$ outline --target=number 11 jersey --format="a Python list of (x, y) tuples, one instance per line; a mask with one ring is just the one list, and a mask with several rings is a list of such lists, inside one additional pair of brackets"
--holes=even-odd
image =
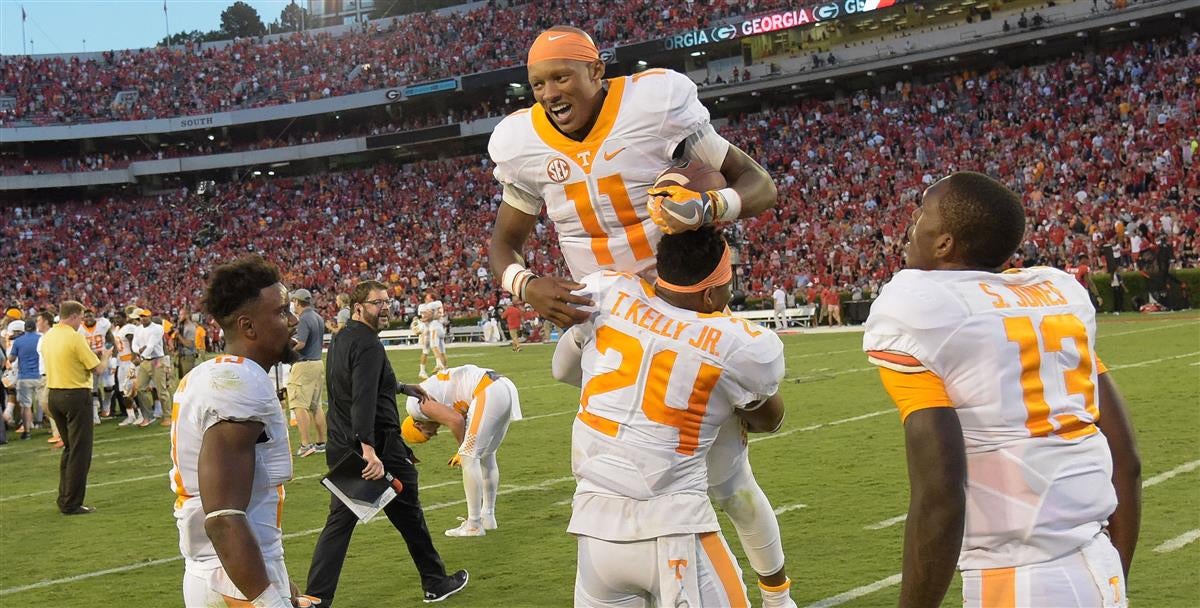
[(640, 273), (655, 266), (655, 252), (662, 233), (649, 217), (646, 194), (657, 176), (672, 163), (672, 155), (680, 144), (709, 124), (709, 112), (698, 100), (696, 85), (683, 74), (665, 69), (650, 69), (637, 74), (608, 80), (608, 91), (593, 127), (583, 141), (572, 140), (557, 130), (541, 105), (509, 114), (494, 130), (488, 145), (496, 179), (505, 187), (504, 202), (530, 215), (538, 215), (543, 204), (557, 232), (563, 255), (574, 280), (601, 269)]

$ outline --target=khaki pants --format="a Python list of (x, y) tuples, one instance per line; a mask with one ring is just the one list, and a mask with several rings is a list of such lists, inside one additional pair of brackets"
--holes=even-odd
[(292, 365), (287, 389), (288, 393), (288, 407), (293, 409), (300, 408), (315, 412), (321, 408), (321, 401), (322, 389), (325, 379), (324, 361), (316, 360), (314, 361), (301, 361)]
[(177, 376), (180, 380), (187, 375), (195, 366), (197, 361), (196, 355), (176, 355), (175, 360), (176, 362)]
[(150, 383), (152, 379), (155, 387), (158, 391), (164, 417), (168, 417), (173, 403), (173, 388), (170, 382), (170, 370), (162, 357), (154, 360), (144, 360), (138, 365), (137, 372), (138, 399), (145, 418), (147, 412), (153, 413), (153, 396), (150, 390)]

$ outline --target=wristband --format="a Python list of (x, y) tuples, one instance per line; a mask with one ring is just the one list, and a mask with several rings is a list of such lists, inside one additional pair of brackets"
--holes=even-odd
[(513, 263), (505, 268), (501, 278), (501, 284), (503, 288), (511, 293), (516, 294), (517, 292), (514, 285), (514, 282), (518, 274), (522, 271), (526, 270), (525, 267), (517, 263)]
[(232, 516), (241, 516), (245, 518), (246, 514), (243, 510), (229, 509), (222, 509), (208, 513), (205, 517), (206, 520), (217, 517)]
[(716, 209), (717, 213), (715, 214), (714, 223), (718, 221), (729, 222), (736, 221), (740, 216), (742, 208), (742, 201), (740, 196), (736, 190), (730, 187), (714, 191), (716, 195), (724, 204)]
[(532, 279), (537, 278), (536, 274), (517, 263), (513, 263), (506, 267), (501, 280), (502, 286), (505, 290), (521, 299), (525, 299), (525, 288)]

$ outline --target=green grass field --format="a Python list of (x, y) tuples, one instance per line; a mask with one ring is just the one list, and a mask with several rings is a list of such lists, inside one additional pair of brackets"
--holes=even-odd
[[(788, 378), (782, 388), (789, 412), (781, 433), (757, 437), (750, 454), (757, 478), (779, 512), (795, 600), (800, 605), (895, 606), (907, 489), (901, 426), (890, 402), (860, 351), (860, 333), (824, 333), (786, 337)], [(119, 428), (110, 421), (98, 428), (87, 502), (100, 510), (92, 516), (66, 518), (55, 510), (58, 455), (46, 445), (44, 431), (29, 442), (12, 441), (0, 450), (0, 606), (181, 606), (181, 569), (168, 479), (169, 447), (166, 428)], [(569, 438), (577, 394), (549, 378), (550, 347), (536, 346), (516, 354), (503, 347), (456, 347), (450, 349), (451, 365), (470, 363), (491, 367), (512, 378), (520, 390), (526, 420), (513, 425), (500, 452), (502, 493), (497, 512), (500, 529), (482, 538), (452, 539), (440, 535), (465, 514), (459, 470), (444, 466), (454, 448), (445, 436), (417, 447), (427, 519), (448, 569), (469, 568), (470, 587), (447, 603), (453, 606), (567, 606), (572, 598), (575, 541), (565, 533), (571, 493)], [(1130, 595), (1135, 606), (1200, 607), (1200, 543), (1185, 544), (1200, 532), (1200, 316), (1187, 313), (1179, 315), (1110, 317), (1102, 320), (1098, 349), (1129, 402), (1143, 458), (1145, 487), (1141, 540), (1130, 582)], [(338, 606), (407, 606), (420, 604), (419, 581), (400, 537), (383, 517), (356, 531), (339, 587)], [(329, 498), (317, 481), (325, 466), (320, 456), (295, 461), (295, 480), (289, 484), (284, 520), (287, 561), (292, 577), (303, 586), (316, 536), (324, 522)], [(399, 377), (415, 379), (416, 352), (392, 352)], [(730, 525), (724, 530), (747, 574), (749, 570)], [(961, 605), (957, 582), (943, 605)]]

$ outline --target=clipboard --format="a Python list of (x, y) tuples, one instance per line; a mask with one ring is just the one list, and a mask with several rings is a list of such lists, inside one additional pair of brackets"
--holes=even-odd
[(362, 478), (362, 471), (366, 466), (365, 460), (357, 453), (350, 451), (334, 465), (320, 482), (364, 523), (368, 522), (372, 519), (403, 490), (403, 484), (385, 471), (383, 479), (367, 480)]

